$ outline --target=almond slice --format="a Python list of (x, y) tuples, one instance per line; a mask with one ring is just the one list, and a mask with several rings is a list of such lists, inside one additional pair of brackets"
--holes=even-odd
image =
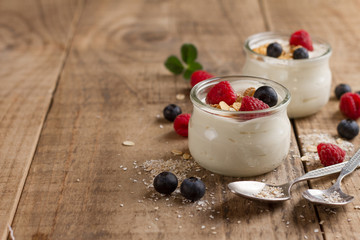
[(237, 111), (239, 111), (241, 106), (241, 103), (239, 102), (235, 102), (232, 104), (232, 108), (233, 108)]
[(250, 87), (248, 88), (244, 91), (243, 96), (252, 96), (250, 97), (254, 96), (254, 94), (256, 90), (254, 87)]
[(228, 110), (230, 110), (230, 106), (226, 103), (223, 101), (222, 100), (219, 104), (221, 109), (224, 110), (230, 111)]

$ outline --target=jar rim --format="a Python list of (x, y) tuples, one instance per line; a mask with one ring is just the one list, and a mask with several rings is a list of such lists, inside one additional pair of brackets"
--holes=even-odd
[(289, 34), (284, 33), (280, 32), (275, 32), (270, 31), (266, 32), (263, 32), (252, 35), (245, 40), (244, 48), (247, 53), (250, 53), (255, 55), (264, 59), (270, 59), (275, 63), (287, 63), (285, 64), (294, 63), (292, 64), (319, 61), (329, 57), (332, 53), (332, 49), (330, 44), (325, 41), (321, 39), (312, 37), (313, 42), (316, 42), (325, 45), (327, 50), (322, 54), (322, 55), (310, 58), (304, 59), (279, 59), (272, 57), (266, 56), (258, 53), (252, 50), (250, 46), (250, 43), (255, 40), (265, 39), (270, 37), (277, 36), (283, 38), (290, 38)]
[[(210, 113), (221, 116), (236, 117), (258, 114), (263, 113), (267, 113), (271, 114), (279, 111), (285, 108), (289, 103), (291, 99), (291, 95), (289, 90), (281, 84), (272, 80), (265, 78), (252, 76), (242, 75), (231, 75), (227, 76), (223, 76), (211, 78), (206, 80), (202, 81), (194, 86), (191, 90), (190, 94), (190, 98), (193, 104), (198, 107), (207, 112)], [(240, 81), (245, 80), (256, 81), (265, 85), (270, 85), (276, 86), (283, 90), (285, 94), (284, 98), (274, 106), (266, 109), (251, 111), (229, 111), (216, 108), (211, 106), (203, 101), (199, 98), (197, 93), (206, 88), (209, 88), (218, 83), (222, 81), (227, 81), (231, 82)]]

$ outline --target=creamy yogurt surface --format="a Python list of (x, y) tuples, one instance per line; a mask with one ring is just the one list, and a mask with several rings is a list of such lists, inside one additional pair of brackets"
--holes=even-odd
[[(290, 52), (290, 45), (288, 40), (285, 40), (281, 38), (269, 38), (271, 39), (267, 39), (260, 41), (259, 41), (252, 45), (251, 46), (252, 49), (260, 47), (264, 45), (269, 44), (275, 42), (279, 43), (283, 48), (283, 51)], [(314, 42), (313, 45), (314, 50), (312, 51), (308, 51), (309, 57), (310, 58), (316, 58), (321, 56), (325, 54), (328, 50), (328, 46), (324, 44)], [(299, 60), (294, 60), (297, 61)]]

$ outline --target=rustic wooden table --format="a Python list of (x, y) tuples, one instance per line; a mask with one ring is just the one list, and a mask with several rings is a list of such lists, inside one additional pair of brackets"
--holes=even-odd
[[(227, 183), (239, 179), (217, 175), (191, 165), (184, 174), (200, 176), (208, 188), (203, 200), (196, 203), (184, 203), (179, 193), (164, 198), (148, 187), (154, 177), (142, 166), (152, 160), (159, 160), (159, 166), (171, 158), (182, 165), (194, 163), (172, 154), (172, 149), (188, 152), (187, 139), (175, 134), (172, 124), (162, 119), (162, 110), (168, 103), (177, 103), (186, 113), (192, 111), (189, 95), (189, 83), (180, 77), (175, 77), (165, 69), (163, 63), (169, 54), (178, 54), (181, 43), (192, 42), (198, 47), (200, 61), (208, 71), (218, 75), (240, 74), (245, 57), (242, 46), (249, 35), (270, 30), (290, 32), (303, 28), (314, 35), (327, 40), (332, 46), (331, 68), (333, 73), (332, 96), (330, 101), (317, 115), (292, 121), (293, 131), (291, 148), (288, 158), (276, 171), (251, 179), (279, 183), (285, 182), (319, 166), (313, 159), (306, 163), (300, 159), (309, 149), (303, 147), (309, 136), (330, 134), (330, 138), (336, 139), (336, 126), (343, 117), (340, 113), (333, 92), (334, 87), (341, 82), (350, 84), (354, 90), (360, 90), (359, 74), (360, 70), (358, 46), (360, 42), (360, 0), (315, 0), (311, 1), (267, 0), (186, 1), (146, 0), (122, 1), (112, 0), (96, 1), (76, 0), (2, 0), (0, 4), (0, 90), (0, 239), (255, 239), (360, 239), (360, 190), (360, 176), (357, 171), (343, 181), (344, 191), (355, 196), (355, 200), (349, 205), (335, 210), (311, 205), (300, 196), (308, 187), (327, 188), (337, 175), (295, 185), (293, 189), (293, 200), (280, 204), (262, 204), (237, 197), (226, 188)], [(124, 140), (131, 140), (136, 144), (131, 147), (121, 145)], [(360, 142), (358, 137), (350, 142), (356, 150)], [(185, 94), (185, 100), (176, 99), (176, 94)]]

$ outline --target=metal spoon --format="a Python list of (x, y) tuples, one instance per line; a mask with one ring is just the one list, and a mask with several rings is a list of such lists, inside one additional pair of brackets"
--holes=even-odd
[(333, 207), (340, 206), (347, 204), (352, 201), (354, 197), (346, 194), (342, 192), (340, 184), (343, 178), (347, 175), (351, 173), (356, 169), (360, 162), (360, 150), (358, 150), (352, 158), (346, 163), (341, 172), (337, 180), (334, 185), (332, 185), (328, 190), (309, 189), (303, 192), (303, 197), (315, 204), (320, 204), (329, 206)]
[[(346, 162), (341, 163), (326, 167), (310, 171), (302, 176), (282, 185), (275, 185), (267, 184), (262, 182), (254, 181), (242, 181), (232, 182), (228, 184), (229, 189), (234, 193), (240, 196), (254, 200), (272, 202), (279, 202), (288, 200), (292, 197), (290, 191), (292, 186), (296, 183), (302, 181), (316, 178), (326, 176), (331, 174), (340, 172), (343, 167), (345, 166)], [(269, 191), (274, 190), (280, 194), (269, 194), (267, 197), (261, 195), (264, 193)]]

